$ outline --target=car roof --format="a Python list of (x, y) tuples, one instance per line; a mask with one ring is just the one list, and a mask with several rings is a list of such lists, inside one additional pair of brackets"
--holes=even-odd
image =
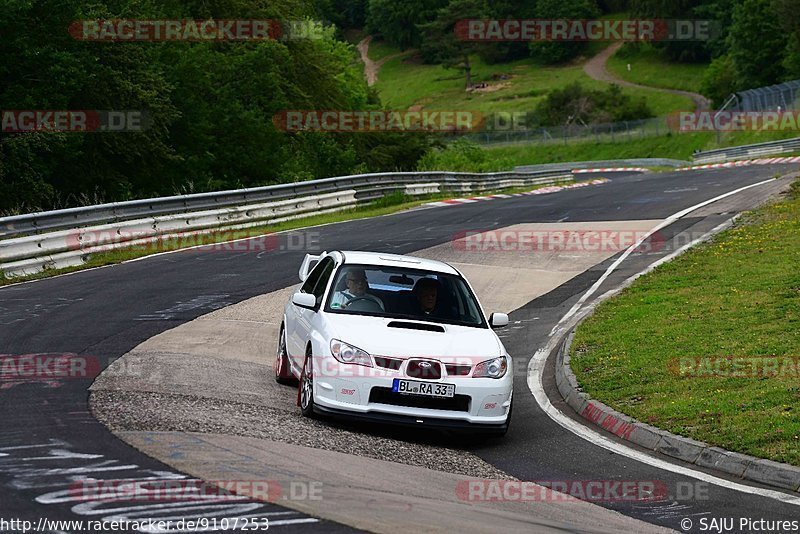
[(457, 270), (448, 264), (443, 262), (413, 256), (388, 253), (356, 251), (337, 251), (344, 256), (344, 264), (351, 264), (374, 265), (402, 267), (456, 275), (460, 274)]

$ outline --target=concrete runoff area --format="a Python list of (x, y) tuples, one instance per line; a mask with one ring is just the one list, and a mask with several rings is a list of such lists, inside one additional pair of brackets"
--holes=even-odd
[[(282, 502), (285, 506), (375, 532), (394, 532), (421, 525), (442, 530), (485, 531), (486, 521), (499, 531), (564, 529), (597, 532), (627, 530), (653, 533), (663, 529), (586, 502), (466, 503), (456, 499), (455, 484), (465, 478), (512, 479), (471, 453), (447, 447), (370, 435), (302, 418), (295, 404), (296, 389), (276, 384), (271, 374), (282, 310), (296, 285), (223, 308), (150, 338), (113, 363), (92, 386), (91, 408), (100, 421), (130, 444), (169, 465), (206, 480), (225, 478), (219, 471), (228, 462), (219, 450), (260, 458), (248, 464), (302, 480), (321, 480), (328, 492), (322, 501)], [(559, 286), (625, 248), (621, 245), (603, 250), (559, 250), (557, 246), (501, 249), (460, 246), (451, 241), (412, 254), (451, 263), (467, 276), (487, 313), (512, 311)], [(492, 230), (517, 236), (533, 232), (560, 235), (571, 232), (645, 232), (658, 224), (659, 220), (550, 223), (521, 224)], [(188, 440), (210, 444), (200, 452), (187, 450), (178, 463), (169, 452)], [(155, 430), (171, 446), (159, 446), (143, 437)], [(244, 471), (236, 475), (251, 480), (260, 478), (258, 473)], [(397, 507), (398, 501), (411, 504), (413, 513)]]
[[(290, 508), (373, 532), (486, 532), (489, 523), (493, 532), (554, 532), (575, 531), (596, 533), (635, 532), (667, 532), (667, 529), (650, 525), (577, 499), (562, 500), (543, 489), (541, 500), (496, 502), (469, 502), (457, 488), (464, 488), (472, 478), (384, 460), (363, 457), (315, 448), (293, 446), (281, 442), (227, 435), (144, 432), (120, 432), (120, 437), (149, 455), (165, 459), (168, 465), (204, 480), (265, 480), (281, 489), (277, 502)], [(317, 483), (316, 490), (305, 491), (308, 482)], [(291, 491), (292, 483), (299, 489)]]

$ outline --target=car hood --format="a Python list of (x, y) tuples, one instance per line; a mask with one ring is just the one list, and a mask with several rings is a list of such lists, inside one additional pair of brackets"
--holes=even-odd
[[(493, 331), (489, 329), (400, 319), (328, 313), (326, 317), (333, 337), (363, 350), (373, 355), (405, 358), (423, 356), (445, 360), (462, 357), (487, 359), (504, 354), (504, 349)], [(392, 327), (388, 326), (391, 322), (426, 324), (434, 324), (443, 328), (445, 332), (438, 332)]]

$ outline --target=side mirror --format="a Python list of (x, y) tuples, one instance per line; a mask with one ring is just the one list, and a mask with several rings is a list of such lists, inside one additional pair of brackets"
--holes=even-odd
[(298, 292), (293, 294), (291, 301), (295, 305), (304, 308), (310, 309), (314, 309), (316, 306), (316, 298), (313, 294)]
[(491, 314), (489, 321), (490, 326), (493, 328), (498, 328), (507, 326), (509, 323), (509, 318), (507, 314), (503, 313), (498, 313), (496, 312)]

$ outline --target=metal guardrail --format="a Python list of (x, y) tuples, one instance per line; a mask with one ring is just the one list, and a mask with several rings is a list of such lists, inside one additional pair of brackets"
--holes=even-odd
[(463, 173), (443, 172), (383, 173), (354, 175), (243, 189), (146, 199), (34, 213), (0, 218), (0, 239), (47, 232), (62, 229), (135, 219), (143, 217), (208, 210), (288, 199), (354, 189), (358, 201), (369, 201), (398, 190), (409, 184), (432, 182), (440, 183), (443, 191), (478, 191), (485, 190), (504, 180), (546, 177), (556, 172), (569, 172), (569, 168), (563, 164), (556, 167), (538, 172)]
[(233, 230), (268, 224), (309, 215), (346, 209), (397, 192), (413, 196), (445, 192), (472, 193), (516, 187), (555, 183), (571, 179), (571, 167), (562, 165), (551, 169), (533, 172), (515, 171), (485, 174), (441, 172), (388, 173), (356, 175), (237, 190), (148, 199), (59, 210), (0, 218), (0, 276), (14, 276), (82, 264), (94, 253), (116, 248), (152, 243), (175, 235), (192, 236), (222, 230)]
[(789, 139), (711, 150), (695, 153), (693, 157), (694, 162), (700, 164), (725, 162), (740, 159), (770, 155), (774, 155), (793, 152), (800, 151), (800, 137)]
[(689, 161), (665, 158), (635, 158), (633, 159), (602, 160), (531, 165), (519, 166), (515, 167), (515, 171), (522, 172), (529, 172), (544, 171), (567, 168), (572, 169), (583, 169), (603, 167), (679, 167), (690, 165)]

